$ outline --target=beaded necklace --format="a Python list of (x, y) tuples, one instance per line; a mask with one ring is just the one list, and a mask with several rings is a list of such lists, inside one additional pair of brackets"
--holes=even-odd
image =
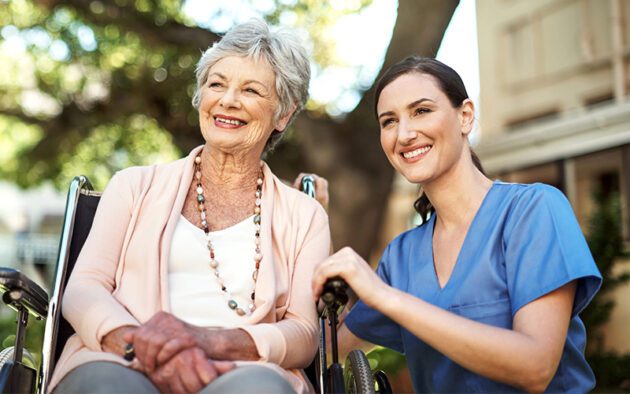
[(206, 212), (204, 192), (201, 180), (201, 152), (195, 159), (195, 178), (197, 183), (196, 187), (198, 207), (197, 207), (200, 214), (201, 222), (206, 236), (210, 259), (210, 265), (217, 280), (223, 294), (227, 301), (227, 306), (240, 316), (251, 314), (255, 309), (255, 287), (257, 280), (262, 255), (260, 247), (261, 210), (263, 177), (262, 172), (262, 168), (263, 162), (259, 163), (261, 168), (256, 183), (255, 204), (253, 220), (255, 227), (255, 254), (254, 258), (255, 264), (255, 268), (252, 274), (253, 284), (252, 292), (250, 296), (251, 300), (247, 307), (247, 310), (241, 307), (228, 290), (223, 279), (220, 274), (219, 269), (219, 263), (215, 258), (215, 251), (214, 246), (210, 238)]

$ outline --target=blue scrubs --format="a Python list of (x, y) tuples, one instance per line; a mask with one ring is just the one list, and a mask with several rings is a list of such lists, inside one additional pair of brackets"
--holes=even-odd
[[(578, 280), (571, 320), (559, 367), (546, 392), (567, 392), (586, 393), (595, 386), (595, 378), (583, 355), (586, 341), (585, 327), (578, 316), (599, 289), (601, 277), (568, 201), (559, 190), (544, 184), (514, 184), (495, 181), (490, 189), (472, 222), (449, 280), (441, 289), (433, 265), (432, 238), (436, 215), (423, 225), (400, 235), (389, 244), (377, 269), (378, 275), (388, 284), (453, 313), (485, 324), (511, 329), (514, 315), (520, 308), (571, 281)], [(516, 388), (487, 379), (460, 366), (382, 314), (359, 302), (345, 319), (345, 324), (355, 335), (372, 343), (388, 347), (406, 354), (415, 392), (517, 392)]]

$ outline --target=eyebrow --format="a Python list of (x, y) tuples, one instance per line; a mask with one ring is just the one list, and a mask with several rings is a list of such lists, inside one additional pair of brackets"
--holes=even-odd
[(244, 84), (255, 83), (266, 87), (265, 83), (262, 82), (258, 80), (251, 79), (249, 80), (244, 81)]
[(227, 79), (224, 75), (218, 72), (215, 72), (208, 74), (208, 78), (210, 78), (210, 77), (215, 75), (222, 79)]
[[(411, 109), (420, 104), (426, 101), (429, 101), (435, 103), (435, 101), (431, 99), (427, 98), (421, 98), (419, 99), (414, 101), (406, 106), (407, 109)], [(378, 115), (379, 119), (384, 116), (394, 115), (394, 111), (387, 111)]]
[[(267, 87), (266, 86), (263, 82), (253, 79), (249, 79), (251, 80), (247, 80), (242, 84), (256, 83), (263, 86), (263, 87)], [(225, 80), (228, 78), (222, 74), (218, 72), (214, 72), (210, 74), (209, 73), (208, 78), (209, 78), (214, 75), (215, 75), (224, 80)]]

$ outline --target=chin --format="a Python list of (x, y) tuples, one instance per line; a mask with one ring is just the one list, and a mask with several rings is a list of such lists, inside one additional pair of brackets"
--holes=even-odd
[(432, 174), (424, 168), (420, 168), (413, 166), (416, 168), (409, 168), (409, 166), (402, 166), (402, 168), (400, 167), (395, 168), (399, 174), (403, 176), (408, 182), (416, 184), (423, 184), (429, 181), (433, 178)]
[(408, 182), (422, 186), (423, 185), (429, 182), (430, 182), (431, 179), (429, 177), (417, 176), (408, 176), (410, 177), (405, 176)]

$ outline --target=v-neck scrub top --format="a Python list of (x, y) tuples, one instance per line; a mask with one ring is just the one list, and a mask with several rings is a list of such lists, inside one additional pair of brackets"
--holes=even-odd
[[(514, 315), (521, 307), (577, 279), (577, 288), (568, 332), (561, 359), (556, 373), (548, 387), (546, 392), (587, 392), (595, 386), (595, 378), (584, 357), (586, 338), (585, 328), (578, 315), (590, 301), (600, 287), (602, 279), (569, 203), (559, 190), (544, 184), (514, 184), (495, 181), (485, 197), (470, 226), (450, 278), (443, 288), (438, 284), (433, 262), (432, 237), (436, 218), (435, 214), (424, 224), (400, 235), (388, 245), (377, 269), (378, 276), (389, 285), (458, 315), (484, 324), (511, 329)], [(381, 313), (370, 308), (360, 301), (347, 316), (345, 324), (357, 336), (372, 343), (388, 347), (405, 354), (415, 392), (518, 392), (516, 388), (483, 377), (460, 366)]]

